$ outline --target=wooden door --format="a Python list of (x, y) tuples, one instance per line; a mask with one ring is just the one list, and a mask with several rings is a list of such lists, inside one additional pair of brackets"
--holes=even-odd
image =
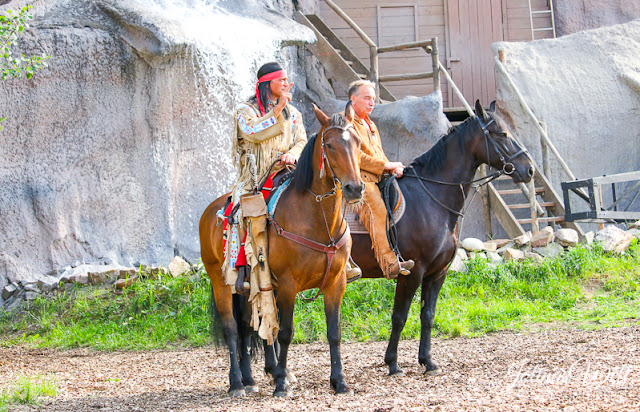
[[(495, 98), (495, 84), (494, 65), (491, 47), (492, 42), (503, 41), (502, 18), (502, 0), (446, 0), (447, 50), (446, 65), (453, 80), (471, 106), (478, 98), (485, 107)], [(449, 87), (447, 107), (463, 107), (462, 103)]]

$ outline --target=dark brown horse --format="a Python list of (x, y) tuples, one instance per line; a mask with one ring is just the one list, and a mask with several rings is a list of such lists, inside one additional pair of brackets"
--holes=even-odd
[[(335, 115), (330, 119), (316, 107), (316, 115), (322, 127), (317, 136), (310, 139), (301, 155), (289, 186), (283, 191), (268, 229), (269, 248), (268, 252), (270, 268), (277, 279), (275, 290), (279, 320), (279, 330), (277, 338), (279, 353), (271, 346), (265, 344), (265, 370), (273, 376), (276, 385), (274, 395), (278, 396), (287, 395), (287, 352), (294, 333), (293, 316), (295, 299), (298, 292), (318, 287), (323, 293), (331, 362), (330, 384), (339, 394), (350, 390), (344, 380), (340, 351), (340, 307), (346, 284), (345, 266), (351, 249), (351, 240), (347, 225), (342, 215), (343, 197), (348, 203), (361, 200), (364, 189), (359, 170), (360, 141), (352, 126), (353, 111), (348, 104), (345, 116)], [(242, 295), (232, 295), (230, 286), (225, 285), (221, 271), (224, 258), (222, 248), (222, 225), (216, 226), (216, 213), (224, 204), (226, 195), (212, 203), (204, 212), (199, 226), (202, 260), (211, 281), (216, 306), (220, 314), (223, 332), (230, 354), (230, 395), (242, 395), (247, 390), (256, 390), (250, 367), (250, 349), (254, 335), (249, 323), (251, 311)]]
[[(385, 357), (391, 375), (403, 373), (397, 363), (397, 347), (401, 332), (406, 322), (411, 303), (417, 289), (421, 284), (421, 335), (418, 358), (420, 364), (426, 367), (425, 373), (437, 371), (438, 367), (431, 358), (431, 331), (433, 327), (437, 298), (446, 276), (446, 271), (456, 252), (457, 240), (457, 224), (477, 168), (482, 164), (487, 164), (498, 170), (511, 176), (514, 182), (528, 182), (533, 176), (534, 168), (528, 155), (510, 134), (506, 125), (495, 113), (495, 102), (491, 104), (490, 111), (486, 113), (480, 104), (476, 102), (476, 117), (469, 118), (440, 139), (429, 151), (414, 159), (404, 172), (404, 177), (397, 181), (406, 199), (406, 209), (403, 217), (397, 224), (399, 250), (405, 259), (414, 259), (415, 265), (408, 276), (400, 276), (397, 281), (392, 320), (392, 329)], [(353, 234), (352, 256), (363, 271), (363, 277), (375, 278), (383, 276), (371, 250), (370, 236)]]

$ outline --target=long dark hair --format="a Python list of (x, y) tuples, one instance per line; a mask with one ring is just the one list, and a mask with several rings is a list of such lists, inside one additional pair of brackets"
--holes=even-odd
[[(252, 102), (258, 103), (258, 97), (263, 108), (267, 111), (268, 104), (272, 102), (272, 97), (270, 89), (270, 85), (271, 81), (267, 81), (259, 84), (258, 87), (258, 96), (252, 96), (249, 100)], [(276, 62), (270, 62), (261, 66), (257, 74), (258, 79), (265, 75), (276, 71), (283, 70), (282, 66)], [(290, 115), (289, 109), (285, 106), (282, 112), (285, 119), (289, 119)]]

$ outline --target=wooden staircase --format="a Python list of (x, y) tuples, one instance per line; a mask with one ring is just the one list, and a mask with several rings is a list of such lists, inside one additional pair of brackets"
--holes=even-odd
[[(487, 185), (487, 189), (490, 207), (509, 237), (514, 238), (523, 234), (528, 230), (535, 234), (543, 226), (556, 224), (566, 228), (571, 228), (577, 231), (581, 238), (584, 234), (582, 230), (575, 222), (564, 222), (565, 211), (561, 197), (557, 194), (545, 176), (536, 168), (532, 184), (526, 185), (522, 184), (516, 185), (509, 176), (502, 176)], [(533, 186), (535, 193), (535, 204), (532, 204), (528, 195)]]
[[(325, 23), (316, 15), (304, 15), (298, 11), (294, 13), (294, 20), (310, 28), (316, 35), (318, 41), (312, 44), (307, 44), (306, 47), (321, 63), (325, 69), (330, 75), (334, 83), (338, 83), (344, 94), (343, 96), (336, 96), (345, 98), (350, 83), (356, 80), (363, 79), (370, 79), (371, 75), (370, 71), (349, 49)], [(382, 83), (379, 83), (380, 98), (385, 101), (396, 101), (396, 99)], [(336, 90), (336, 84), (332, 85)]]
[[(377, 47), (350, 19), (339, 7), (329, 0), (325, 0), (359, 35), (372, 49), (371, 70), (367, 68), (317, 15), (304, 15), (299, 12), (294, 12), (294, 20), (308, 27), (316, 34), (317, 42), (306, 45), (307, 49), (319, 60), (331, 78), (333, 87), (337, 97), (347, 99), (348, 84), (359, 79), (371, 79), (379, 88), (379, 95), (382, 101), (393, 101), (397, 100), (382, 83), (383, 79), (377, 75), (377, 53), (411, 47), (421, 47), (432, 54), (434, 69), (431, 74), (437, 79), (440, 72), (445, 76), (464, 103), (466, 107), (451, 109), (445, 113), (454, 124), (462, 121), (473, 112), (438, 60), (436, 39), (432, 39), (428, 51), (425, 43), (405, 44), (382, 48)], [(535, 195), (533, 199), (529, 198), (529, 189), (523, 184), (515, 185), (509, 176), (505, 176), (487, 185), (483, 195), (485, 207), (485, 217), (487, 228), (487, 234), (491, 236), (490, 219), (490, 210), (492, 210), (509, 237), (516, 238), (530, 229), (533, 233), (537, 232), (540, 224), (555, 224), (575, 229), (581, 237), (583, 232), (578, 225), (572, 222), (565, 222), (564, 217), (565, 211), (561, 197), (553, 190), (552, 186), (536, 166), (533, 182), (529, 187), (534, 187)], [(428, 73), (407, 76), (424, 78)], [(439, 88), (439, 79), (433, 83)], [(385, 76), (391, 78), (397, 76)], [(343, 94), (339, 93), (340, 88)]]

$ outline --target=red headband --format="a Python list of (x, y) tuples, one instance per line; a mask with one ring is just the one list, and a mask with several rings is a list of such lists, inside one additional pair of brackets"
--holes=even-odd
[(264, 109), (262, 103), (260, 99), (258, 87), (260, 83), (265, 82), (284, 77), (286, 77), (287, 74), (285, 70), (279, 70), (264, 75), (258, 79), (258, 81), (256, 84), (256, 96), (259, 106), (262, 115), (264, 115)]

